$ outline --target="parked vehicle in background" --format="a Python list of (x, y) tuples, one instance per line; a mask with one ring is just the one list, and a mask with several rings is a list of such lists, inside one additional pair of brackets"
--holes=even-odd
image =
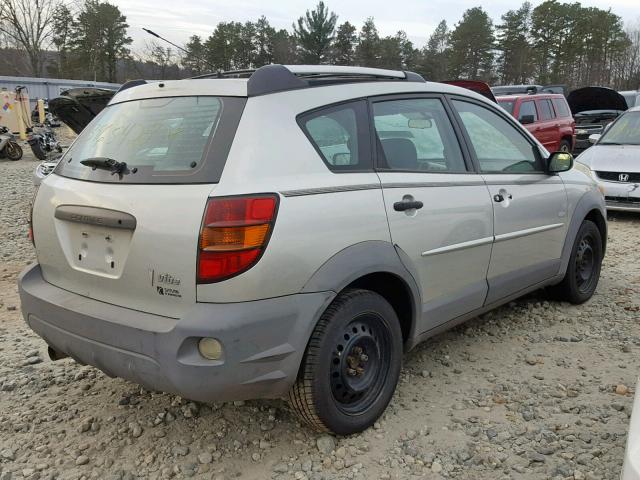
[(460, 79), (454, 80), (443, 81), (443, 83), (460, 87), (465, 88), (480, 94), (484, 96), (490, 100), (496, 103), (496, 98), (490, 87), (487, 83), (481, 81), (469, 80), (465, 80)]
[(624, 97), (628, 108), (631, 108), (635, 106), (640, 106), (640, 90), (633, 90), (629, 91), (623, 91), (617, 92)]
[(425, 80), (416, 73), (357, 67), (268, 65), (253, 72), (216, 73), (200, 78), (124, 86), (77, 138), (53, 172), (42, 181), (35, 198), (30, 227), (39, 262), (26, 269), (19, 278), (22, 311), (28, 325), (49, 344), (52, 358), (68, 356), (116, 376), (200, 402), (287, 396), (299, 419), (315, 429), (350, 435), (371, 426), (384, 411), (398, 383), (403, 353), (427, 338), (538, 288), (548, 287), (557, 298), (580, 304), (590, 299), (597, 287), (607, 234), (604, 201), (593, 179), (572, 168), (573, 156), (562, 151), (551, 154), (515, 120), (495, 104), (473, 91)]
[(534, 94), (530, 95), (520, 95), (498, 96), (497, 100), (498, 104), (513, 116), (522, 124), (550, 151), (560, 151), (571, 152), (575, 144), (575, 123), (564, 96), (560, 94)]
[(631, 109), (624, 113), (606, 128), (603, 134), (593, 134), (589, 139), (594, 145), (579, 156), (576, 161), (587, 167), (585, 171), (598, 182), (605, 195), (606, 207), (611, 210), (640, 211), (640, 106)]
[(52, 160), (46, 160), (37, 165), (34, 171), (33, 176), (33, 182), (35, 186), (39, 186), (42, 180), (47, 176), (52, 173), (59, 161), (61, 159), (59, 158)]
[(589, 137), (593, 134), (602, 134), (606, 125), (613, 121), (628, 108), (625, 98), (619, 93), (612, 89), (603, 87), (585, 87), (571, 91), (566, 99), (568, 103), (576, 123), (576, 142), (574, 151), (579, 152), (590, 147)]
[(566, 85), (546, 85), (546, 86), (531, 84), (521, 84), (519, 85), (508, 85), (492, 86), (491, 89), (495, 96), (518, 95), (527, 95), (545, 93), (552, 93), (561, 94), (566, 97)]
[(628, 431), (627, 444), (625, 453), (623, 469), (620, 480), (640, 480), (640, 378), (636, 385), (635, 397)]
[(14, 135), (10, 132), (8, 128), (0, 125), (0, 158), (8, 158), (9, 160), (16, 161), (21, 159), (23, 155), (23, 151), (21, 147), (17, 142)]
[(60, 96), (50, 101), (49, 106), (50, 111), (58, 117), (63, 122), (71, 128), (75, 133), (79, 134), (92, 119), (105, 108), (115, 93), (113, 90), (98, 88), (75, 88), (62, 92)]

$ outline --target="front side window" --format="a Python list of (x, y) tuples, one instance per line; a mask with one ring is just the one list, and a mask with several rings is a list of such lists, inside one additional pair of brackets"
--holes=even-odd
[(484, 107), (469, 102), (454, 100), (453, 104), (460, 117), (471, 142), (482, 171), (486, 173), (524, 173), (543, 172), (542, 161), (535, 152), (534, 147), (513, 125), (496, 113)]
[(373, 104), (374, 125), (377, 136), (379, 167), (383, 169), (406, 171), (433, 172), (465, 172), (466, 168), (462, 154), (450, 120), (440, 99), (425, 99), (417, 98), (377, 102)]
[[(224, 155), (223, 164), (246, 100), (241, 98), (201, 96), (140, 99), (114, 104), (107, 107), (85, 128), (64, 156), (55, 172), (61, 175), (89, 181), (135, 183), (197, 183), (218, 181), (212, 175), (218, 168), (207, 157), (207, 145), (217, 137), (218, 143), (212, 155)], [(114, 175), (105, 166), (96, 168), (96, 159), (98, 163), (108, 160), (127, 164), (124, 175)]]
[(538, 101), (538, 106), (540, 107), (541, 115), (542, 120), (549, 120), (555, 118), (555, 115), (552, 108), (551, 101), (546, 99), (545, 99)]
[(366, 106), (364, 101), (350, 103), (331, 107), (303, 115), (299, 119), (299, 123), (327, 166), (334, 171), (343, 171), (366, 170), (371, 168), (371, 161)]
[(533, 123), (537, 121), (538, 117), (534, 101), (525, 101), (521, 103), (519, 113), (518, 120), (523, 123)]

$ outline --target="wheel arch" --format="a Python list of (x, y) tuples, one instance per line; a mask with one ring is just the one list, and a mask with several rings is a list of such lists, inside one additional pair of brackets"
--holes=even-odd
[(604, 200), (599, 190), (594, 188), (586, 192), (578, 201), (569, 224), (562, 252), (560, 271), (559, 269), (560, 281), (566, 272), (574, 242), (579, 229), (581, 225), (586, 219), (594, 222), (601, 233), (603, 250), (603, 256), (606, 250), (607, 236), (606, 207), (605, 209)]
[(323, 264), (312, 276), (302, 289), (303, 293), (332, 290), (338, 294), (346, 289), (353, 288), (367, 289), (376, 292), (389, 302), (398, 316), (405, 346), (412, 345), (412, 340), (416, 334), (415, 330), (417, 317), (420, 311), (421, 300), (416, 276), (406, 268), (392, 243), (383, 241), (365, 241), (349, 247), (337, 253)]

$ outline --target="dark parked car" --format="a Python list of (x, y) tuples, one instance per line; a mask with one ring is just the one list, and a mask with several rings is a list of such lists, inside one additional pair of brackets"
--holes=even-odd
[(506, 110), (521, 123), (551, 152), (561, 150), (571, 152), (575, 144), (575, 123), (563, 94), (536, 94), (534, 95), (518, 95), (498, 96), (497, 100), (499, 105)]
[(619, 93), (612, 89), (604, 87), (584, 87), (573, 91), (568, 95), (567, 100), (576, 123), (576, 143), (574, 151), (579, 152), (590, 147), (589, 136), (593, 134), (602, 134), (606, 125), (613, 121), (628, 108), (625, 98)]

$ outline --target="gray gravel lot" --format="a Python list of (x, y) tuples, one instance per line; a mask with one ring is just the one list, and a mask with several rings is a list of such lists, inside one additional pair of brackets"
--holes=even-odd
[(69, 360), (49, 362), (44, 342), (33, 334), (22, 321), (15, 282), (19, 271), (36, 257), (26, 236), (28, 207), (33, 193), (30, 176), (37, 162), (27, 158), (17, 162), (0, 161), (0, 468), (0, 479), (234, 479), (476, 479), (616, 479), (620, 473), (636, 378), (640, 371), (640, 215), (614, 215), (610, 222), (610, 242), (600, 285), (593, 300), (581, 306), (549, 302), (540, 291), (426, 342), (407, 355), (398, 390), (384, 417), (370, 430), (346, 439), (319, 435), (298, 424), (283, 401), (258, 401), (200, 405), (168, 394), (153, 393), (120, 379), (111, 379), (92, 367), (82, 367)]

